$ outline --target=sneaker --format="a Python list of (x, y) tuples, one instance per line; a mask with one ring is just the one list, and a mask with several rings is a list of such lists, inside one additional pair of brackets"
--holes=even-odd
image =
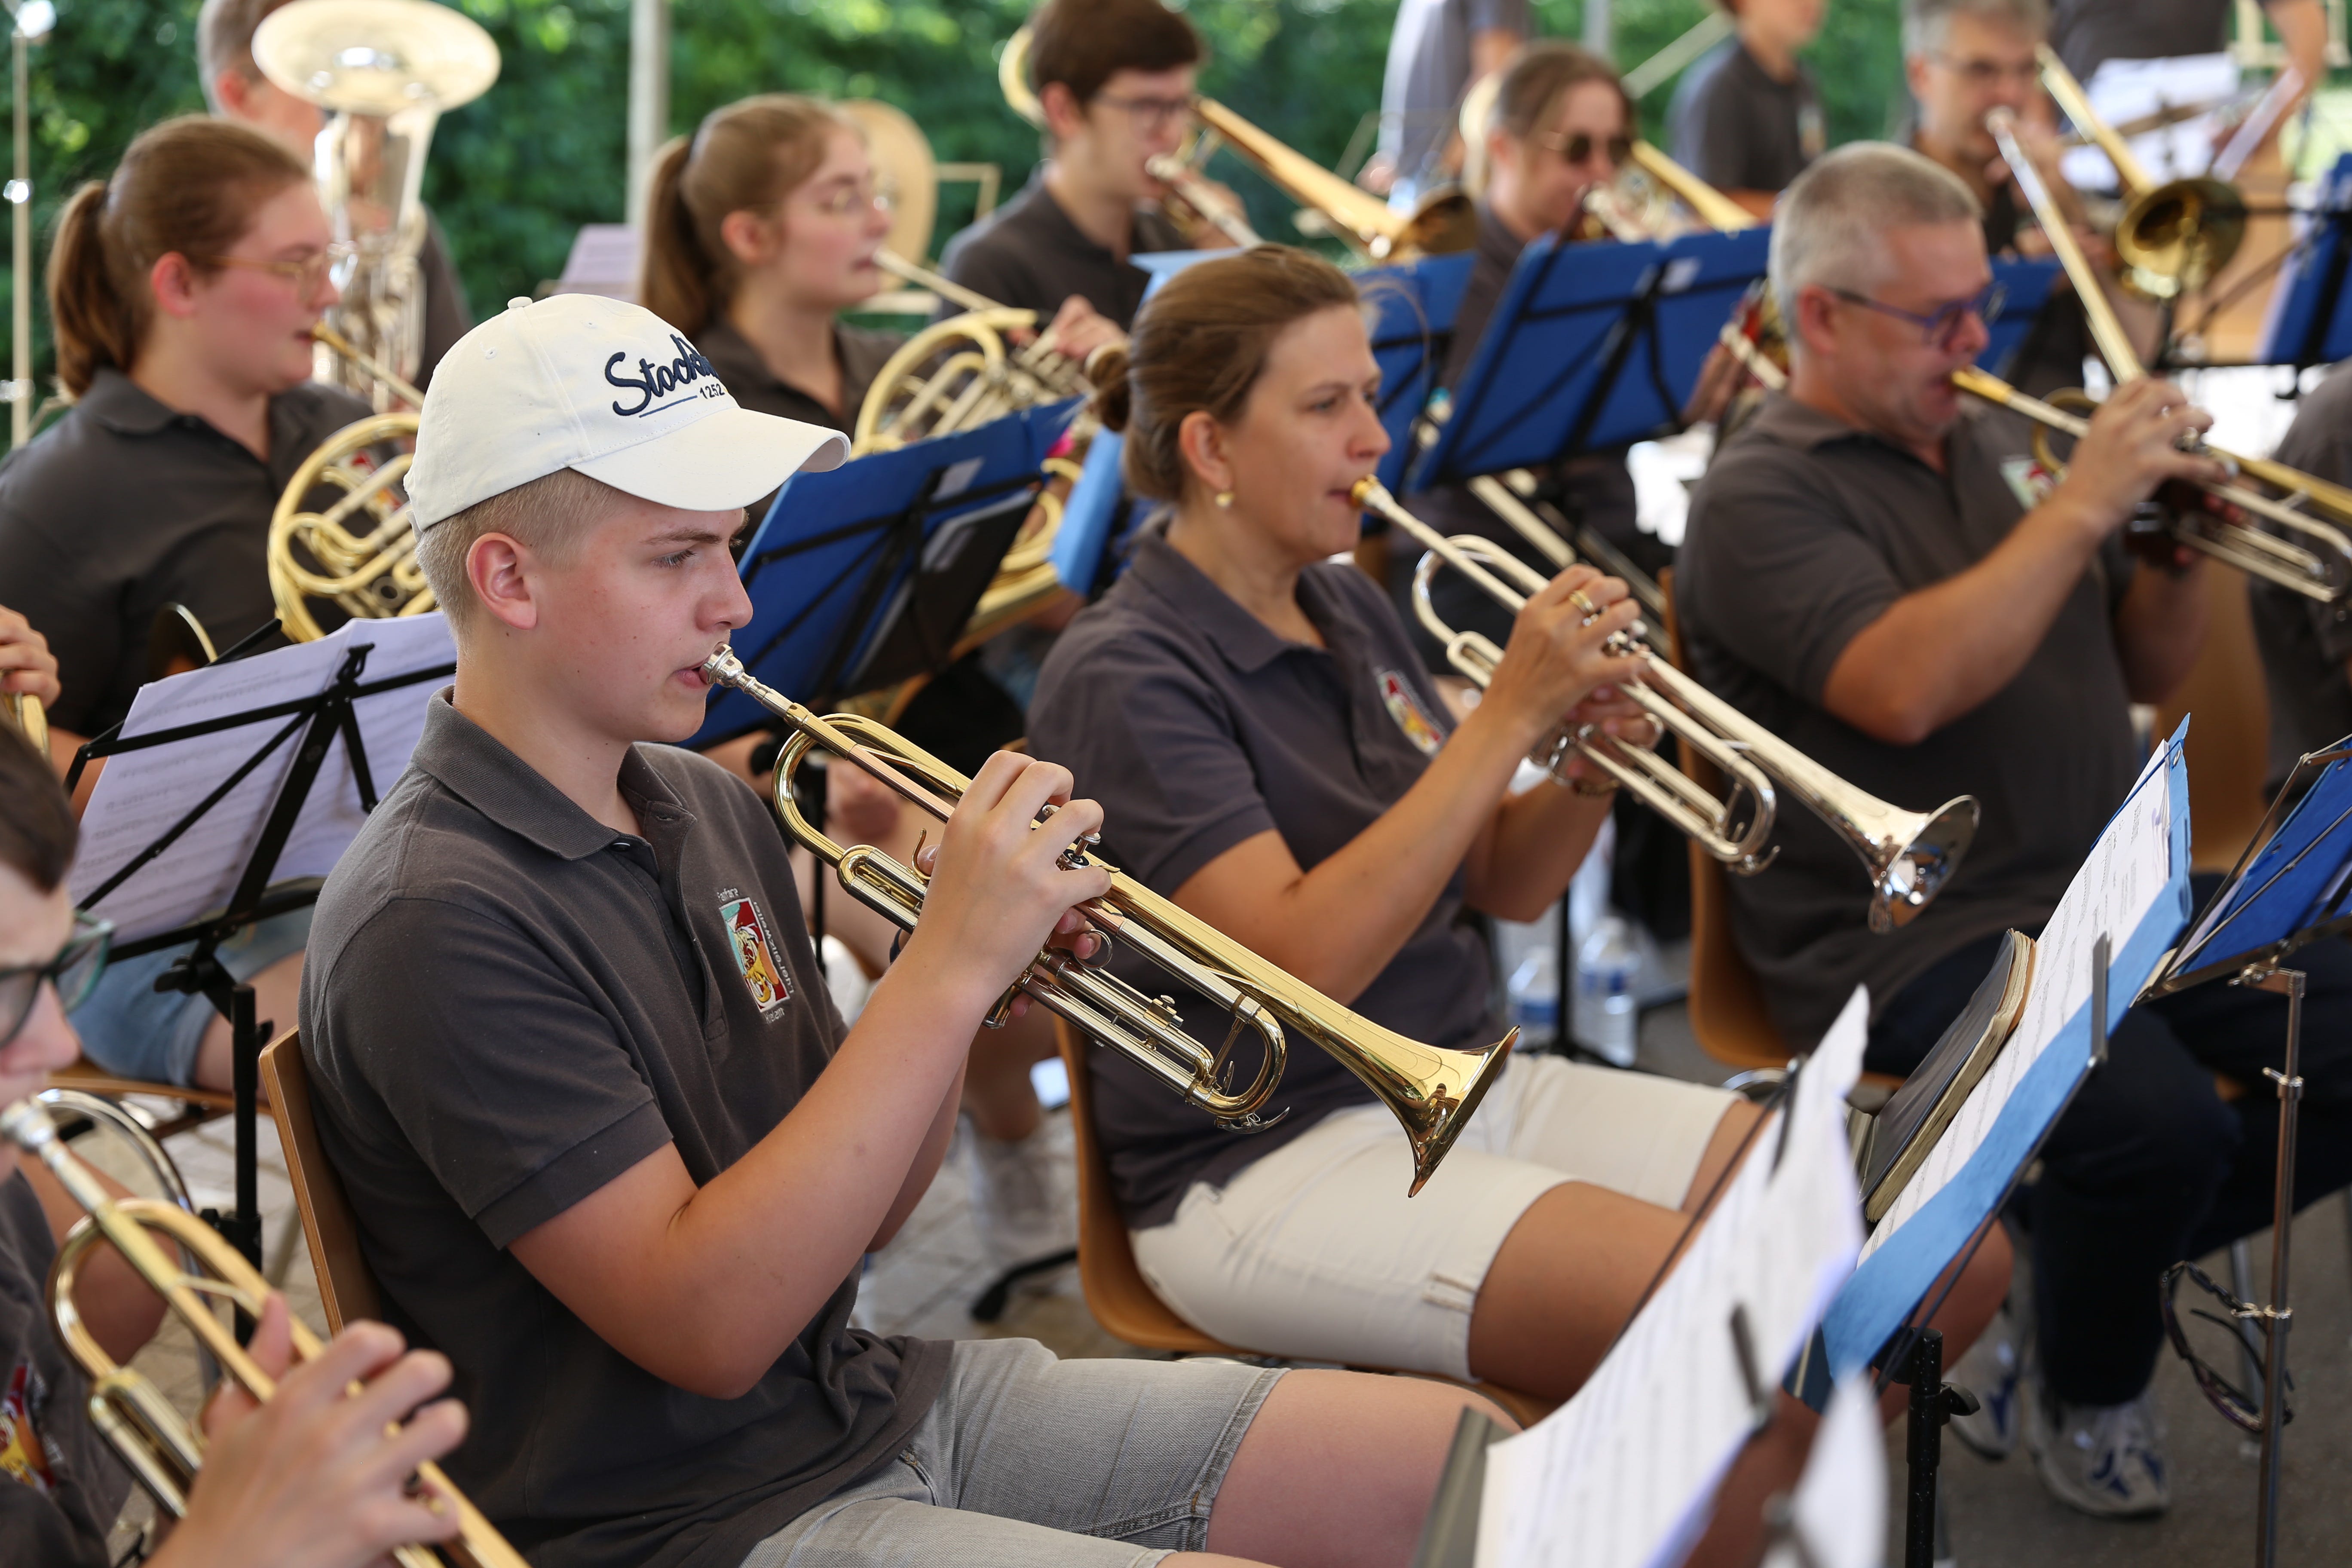
[(2146, 1392), (2132, 1401), (2111, 1406), (2063, 1405), (2052, 1412), (2042, 1397), (2027, 1401), (2029, 1436), (2038, 1475), (2053, 1497), (2089, 1515), (2109, 1518), (2147, 1517), (2163, 1513), (2169, 1506), (2169, 1489), (2161, 1425)]
[(1969, 1390), (1979, 1400), (1979, 1408), (1969, 1415), (1954, 1416), (1949, 1429), (1971, 1451), (1988, 1461), (2002, 1461), (2014, 1450), (2023, 1421), (2023, 1405), (2026, 1395), (2025, 1360), (2011, 1302), (2006, 1301), (1981, 1334), (1948, 1374), (1947, 1382)]
[(1004, 1142), (986, 1137), (969, 1126), (963, 1130), (970, 1148), (971, 1207), (986, 1258), (1000, 1271), (1073, 1248), (1076, 1243), (1076, 1215), (1068, 1157), (1053, 1138), (1050, 1120), (1026, 1138)]

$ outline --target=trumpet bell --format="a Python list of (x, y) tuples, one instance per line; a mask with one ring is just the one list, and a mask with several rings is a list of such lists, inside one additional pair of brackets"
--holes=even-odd
[(1863, 853), (1874, 882), (1870, 921), (1872, 931), (1884, 934), (1907, 924), (1930, 903), (1959, 867), (1980, 824), (1980, 808), (1975, 797), (1963, 795), (1924, 816), (1891, 812), (1881, 832), (1871, 836), (1865, 848), (1859, 835), (1846, 832), (1844, 824), (1835, 825)]
[(2114, 241), (2122, 269), (2119, 280), (2135, 294), (2159, 303), (2203, 288), (2231, 261), (2244, 240), (2248, 220), (2246, 203), (2235, 187), (2207, 176), (2175, 181), (2135, 195), (2118, 224)]

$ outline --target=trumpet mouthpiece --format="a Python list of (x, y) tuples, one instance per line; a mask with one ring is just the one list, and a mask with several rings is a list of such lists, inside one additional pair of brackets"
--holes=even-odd
[(733, 687), (745, 678), (746, 672), (740, 661), (730, 647), (723, 646), (706, 658), (700, 668), (701, 673), (713, 684)]
[(38, 1154), (56, 1140), (56, 1130), (46, 1108), (30, 1097), (0, 1108), (0, 1135), (29, 1152)]

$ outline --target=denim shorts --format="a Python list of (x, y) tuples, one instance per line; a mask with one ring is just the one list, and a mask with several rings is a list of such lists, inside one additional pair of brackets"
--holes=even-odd
[(1176, 1552), (1205, 1551), (1211, 1508), (1244, 1436), (1281, 1372), (1223, 1360), (1059, 1359), (1032, 1340), (957, 1341), (946, 1384), (898, 1459), (809, 1510), (752, 1549), (742, 1568), (886, 1568), (949, 1563), (970, 1568), (1139, 1568)]
[[(88, 1058), (109, 1072), (126, 1079), (190, 1085), (204, 1035), (218, 1013), (205, 994), (155, 990), (154, 982), (194, 946), (190, 944), (109, 963), (91, 994), (69, 1016)], [(215, 949), (222, 964), (236, 981), (247, 981), (280, 960), (305, 949), (313, 907), (307, 905), (257, 921)], [(295, 1026), (292, 1018), (274, 1019), (279, 1031)]]
[(1137, 1262), (1147, 1281), (1180, 1316), (1226, 1343), (1262, 1354), (1468, 1378), (1470, 1321), (1478, 1290), (1510, 1230), (1543, 1194), (1568, 1181), (1587, 1182), (1669, 1210), (1682, 1205), (1720, 1120), (1738, 1097), (1718, 1089), (1549, 1057), (1515, 1057), (1425, 1188), (1411, 1198), (1412, 1155), (1391, 1111), (1378, 1102), (1338, 1111), (1238, 1173), (1223, 1187), (1194, 1183), (1169, 1224), (1130, 1233)]

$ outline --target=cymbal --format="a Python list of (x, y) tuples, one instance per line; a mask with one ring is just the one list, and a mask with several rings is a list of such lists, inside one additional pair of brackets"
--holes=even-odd
[(425, 0), (295, 0), (267, 17), (254, 35), (253, 56), (266, 77), (281, 89), (331, 110), (383, 117), (418, 107), (447, 111), (472, 100), (496, 82), (500, 68), (499, 49), (484, 27), (450, 7)]

